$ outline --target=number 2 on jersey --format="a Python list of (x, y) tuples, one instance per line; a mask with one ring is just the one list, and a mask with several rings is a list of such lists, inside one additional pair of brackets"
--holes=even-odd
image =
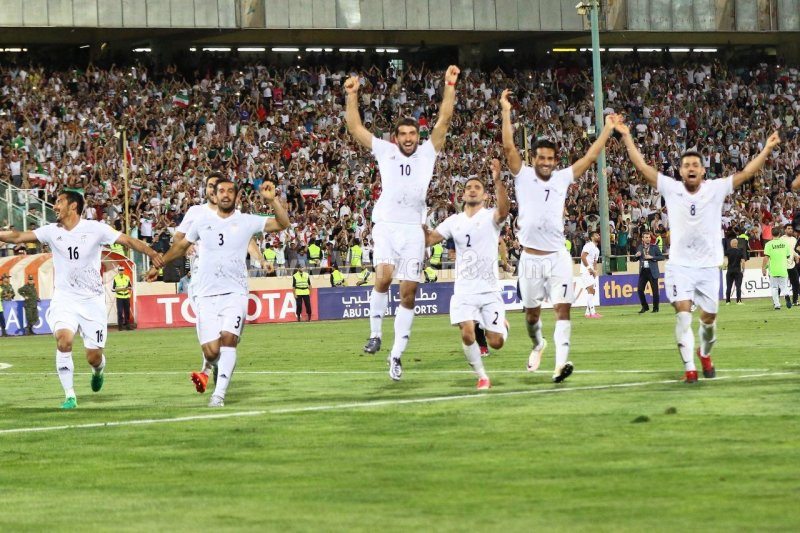
[(471, 236), (468, 234), (466, 234), (467, 242), (466, 247), (471, 247)]

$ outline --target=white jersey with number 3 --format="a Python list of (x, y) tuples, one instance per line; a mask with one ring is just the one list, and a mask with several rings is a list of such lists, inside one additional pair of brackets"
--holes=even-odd
[(430, 140), (422, 143), (410, 157), (405, 156), (397, 145), (372, 137), (372, 153), (378, 163), (381, 179), (381, 194), (375, 205), (372, 215), (373, 222), (387, 222), (418, 225), (424, 223), (427, 213), (427, 193), (438, 154)]
[(515, 191), (519, 214), (517, 222), (520, 243), (525, 247), (543, 251), (555, 252), (564, 249), (565, 243), (563, 214), (568, 188), (575, 181), (572, 167), (554, 171), (547, 181), (542, 180), (531, 166), (524, 165), (515, 177)]
[(658, 173), (657, 189), (665, 198), (670, 227), (670, 238), (669, 263), (677, 265), (699, 268), (708, 267), (717, 267), (723, 263), (724, 255), (722, 243), (723, 234), (722, 227), (722, 208), (726, 197), (733, 192), (733, 178), (729, 177), (712, 180), (704, 180), (694, 194), (689, 193), (682, 182)]
[(585, 253), (587, 253), (586, 260), (587, 266), (583, 264), (583, 259), (581, 259), (580, 266), (580, 270), (581, 274), (589, 274), (589, 268), (594, 269), (595, 264), (599, 257), (600, 252), (599, 248), (595, 245), (593, 241), (588, 241), (583, 247), (582, 251), (581, 256)]
[(209, 211), (199, 216), (186, 235), (188, 242), (199, 243), (199, 255), (197, 275), (192, 282), (194, 296), (203, 297), (225, 294), (248, 294), (248, 278), (246, 262), (247, 249), (250, 239), (254, 234), (263, 232), (267, 221), (266, 217), (235, 212), (227, 218), (221, 218), (215, 213)]
[(498, 243), (501, 227), (495, 221), (495, 209), (482, 208), (471, 217), (463, 212), (449, 217), (434, 229), (445, 239), (453, 238), (456, 248), (456, 280), (454, 286), (454, 294), (478, 294), (499, 291), (498, 252)]
[(112, 244), (120, 237), (120, 233), (107, 225), (96, 221), (82, 219), (70, 232), (58, 224), (48, 224), (33, 231), (39, 241), (49, 246), (53, 254), (54, 272), (54, 290), (53, 299), (73, 298), (83, 300), (92, 299), (104, 294), (103, 284), (100, 270), (101, 264), (101, 253), (104, 246)]

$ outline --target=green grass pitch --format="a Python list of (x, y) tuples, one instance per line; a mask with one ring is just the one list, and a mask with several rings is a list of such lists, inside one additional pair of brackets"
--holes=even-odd
[[(800, 371), (798, 333), (800, 309), (773, 311), (769, 300), (749, 300), (742, 306), (721, 306), (714, 357), (719, 378), (692, 385), (681, 384), (682, 368), (674, 342), (674, 315), (666, 305), (660, 314), (636, 315), (637, 307), (602, 308), (602, 320), (585, 320), (579, 308), (573, 314), (571, 359), (577, 370), (563, 385), (552, 385), (553, 350), (548, 346), (539, 373), (524, 371), (530, 346), (521, 313), (510, 313), (511, 335), (505, 348), (484, 360), (494, 388), (479, 394), (463, 356), (459, 335), (446, 316), (417, 317), (405, 359), (403, 381), (390, 381), (384, 357), (393, 337), (391, 319), (384, 322), (384, 354), (369, 357), (360, 353), (369, 328), (365, 320), (246, 327), (238, 364), (223, 410), (207, 409), (209, 394), (197, 395), (188, 376), (201, 362), (194, 329), (110, 333), (106, 382), (101, 393), (92, 394), (82, 349), (75, 349), (79, 409), (65, 413), (57, 409), (64, 397), (54, 368), (55, 343), (51, 337), (0, 339), (0, 531), (644, 531), (797, 531), (800, 527)], [(544, 311), (545, 333), (552, 339), (553, 315)]]

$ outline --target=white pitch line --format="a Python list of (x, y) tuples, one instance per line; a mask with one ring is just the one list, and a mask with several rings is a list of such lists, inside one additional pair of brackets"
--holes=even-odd
[[(288, 414), (379, 407), (391, 405), (400, 405), (476, 399), (485, 399), (501, 397), (559, 393), (617, 389), (639, 387), (660, 384), (671, 384), (680, 382), (680, 380), (663, 380), (659, 381), (640, 382), (567, 388), (481, 393), (411, 399), (391, 400), (383, 400), (368, 402), (356, 402), (328, 405), (241, 412), (189, 416), (159, 419), (146, 419), (41, 427), (16, 428), (0, 430), (0, 434), (46, 432), (76, 429), (88, 429), (137, 425), (146, 425), (203, 420), (220, 419), (271, 414)], [(727, 379), (743, 379), (792, 375), (796, 372), (778, 372), (747, 375), (738, 377), (726, 376), (715, 378), (715, 381)]]
[(6, 363), (0, 363), (0, 370), (11, 368), (13, 365)]
[(106, 427), (112, 427), (132, 425), (146, 425), (175, 422), (180, 422), (250, 416), (258, 416), (266, 414), (266, 411), (247, 411), (245, 412), (222, 413), (161, 419), (148, 419), (80, 424), (45, 427), (33, 427), (8, 429), (0, 430), (0, 434), (44, 432), (74, 429), (86, 429)]

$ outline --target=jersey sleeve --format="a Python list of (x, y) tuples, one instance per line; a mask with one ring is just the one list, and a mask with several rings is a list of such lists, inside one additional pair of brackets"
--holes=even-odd
[(384, 157), (388, 155), (394, 148), (393, 144), (373, 136), (372, 143), (372, 153), (376, 160), (380, 160)]
[(191, 224), (189, 228), (187, 233), (185, 234), (185, 238), (188, 242), (192, 243), (196, 243), (199, 239), (199, 224)]
[(264, 233), (266, 224), (269, 218), (261, 216), (249, 214), (246, 215), (248, 222), (248, 229), (252, 235), (257, 234)]
[(734, 192), (733, 185), (733, 176), (729, 176), (724, 178), (712, 181), (715, 186), (715, 190), (718, 198), (724, 200), (726, 197)]
[(434, 230), (439, 233), (445, 240), (451, 239), (453, 237), (452, 232), (452, 227), (453, 215), (445, 220), (439, 225)]
[(565, 190), (574, 182), (574, 172), (571, 166), (570, 167), (556, 171), (553, 176), (558, 180), (558, 183), (562, 185)]
[(423, 156), (434, 158), (438, 157), (439, 153), (436, 149), (431, 139), (426, 140), (418, 149)]
[(674, 194), (676, 186), (680, 186), (677, 181), (665, 175), (658, 173), (657, 178), (657, 183), (656, 188), (658, 192), (665, 196), (670, 196)]
[(180, 224), (175, 231), (182, 233), (186, 235), (193, 224), (195, 219), (195, 215), (196, 211), (195, 206), (192, 206), (186, 213)]
[(96, 226), (100, 235), (100, 243), (104, 245), (110, 245), (115, 243), (122, 233), (114, 229), (107, 225), (100, 222), (95, 222)]
[(489, 216), (491, 221), (493, 225), (496, 229), (500, 229), (503, 225), (505, 221), (503, 220), (502, 220), (498, 222), (496, 220), (496, 215), (497, 209), (493, 207), (494, 208), (491, 208), (487, 209), (487, 216)]
[(51, 242), (51, 231), (53, 227), (52, 223), (35, 229), (34, 228), (33, 232), (37, 239), (41, 243), (46, 244), (52, 247)]

